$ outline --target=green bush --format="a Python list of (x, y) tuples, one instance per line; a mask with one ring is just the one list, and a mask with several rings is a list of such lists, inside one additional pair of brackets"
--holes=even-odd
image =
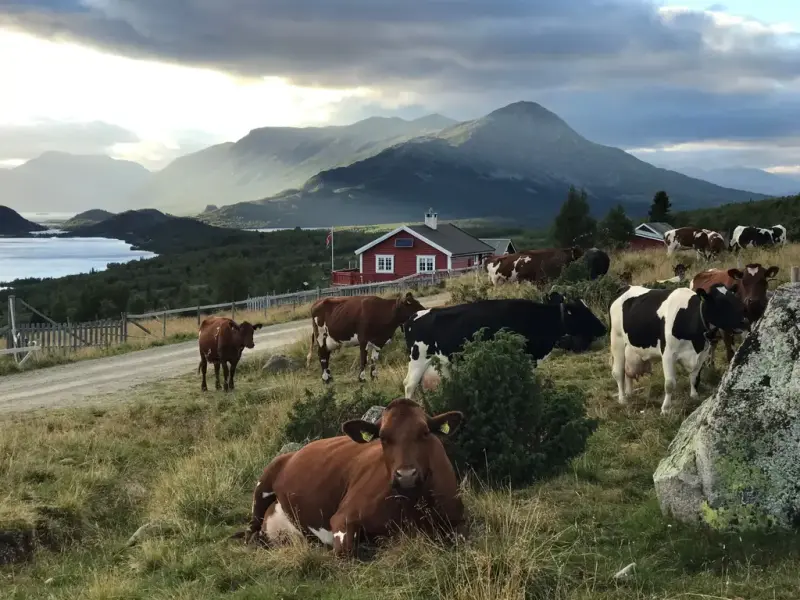
[(309, 390), (305, 389), (305, 398), (295, 402), (289, 414), (288, 420), (282, 431), (284, 441), (300, 442), (304, 443), (313, 440), (341, 435), (341, 424), (348, 420), (361, 418), (372, 405), (385, 406), (389, 401), (378, 392), (366, 392), (361, 388), (357, 389), (351, 397), (341, 400), (337, 400), (334, 388), (328, 386), (323, 393), (316, 395)]
[(551, 381), (534, 374), (528, 357), (524, 352), (525, 340), (521, 335), (500, 331), (490, 340), (481, 340), (482, 332), (477, 333), (474, 340), (466, 343), (463, 351), (454, 357), (449, 377), (443, 379), (439, 389), (426, 396), (426, 408), (431, 415), (451, 410), (461, 410), (466, 417), (461, 429), (448, 444), (448, 453), (457, 469), (463, 474), (471, 470), (486, 483), (521, 486), (560, 472), (572, 459), (584, 450), (588, 438), (597, 426), (597, 422), (586, 417), (584, 394), (577, 388), (556, 388)]

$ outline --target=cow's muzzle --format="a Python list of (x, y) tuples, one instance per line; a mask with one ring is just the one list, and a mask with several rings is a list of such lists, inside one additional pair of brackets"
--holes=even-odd
[(420, 471), (415, 468), (402, 468), (396, 470), (393, 475), (393, 484), (396, 488), (404, 490), (410, 490), (419, 486), (422, 482), (422, 477)]

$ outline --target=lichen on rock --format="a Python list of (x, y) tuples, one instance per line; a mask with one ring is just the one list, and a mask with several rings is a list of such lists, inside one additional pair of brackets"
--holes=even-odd
[(683, 424), (653, 476), (662, 512), (684, 522), (701, 522), (714, 529), (735, 529), (800, 528), (800, 284), (788, 284), (775, 291), (762, 318), (744, 340), (714, 395), (707, 399)]

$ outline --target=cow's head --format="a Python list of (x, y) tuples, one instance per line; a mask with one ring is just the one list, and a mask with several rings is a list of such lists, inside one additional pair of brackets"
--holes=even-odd
[(709, 250), (713, 253), (720, 253), (725, 250), (726, 245), (723, 237), (719, 233), (715, 232), (709, 232), (708, 237), (708, 242)]
[(731, 288), (722, 284), (711, 286), (710, 291), (700, 288), (694, 291), (701, 298), (700, 317), (706, 328), (715, 327), (719, 329), (740, 333), (744, 330), (749, 328), (749, 321), (745, 312), (745, 305), (737, 294), (738, 285), (734, 284)]
[(744, 272), (737, 269), (729, 269), (727, 273), (738, 285), (737, 294), (744, 304), (747, 317), (752, 324), (762, 316), (767, 304), (768, 281), (775, 278), (779, 270), (779, 266), (772, 266), (765, 269), (759, 262), (746, 265)]
[(254, 331), (262, 328), (263, 324), (260, 323), (254, 324), (245, 321), (240, 324), (232, 323), (232, 326), (237, 335), (240, 347), (244, 348), (245, 347), (250, 349), (254, 348), (254, 341), (253, 339)]
[(425, 310), (425, 308), (418, 300), (414, 298), (412, 292), (408, 292), (399, 298), (398, 299), (396, 305), (396, 312), (401, 323), (404, 323), (406, 320), (419, 311)]
[(606, 327), (592, 312), (581, 298), (569, 300), (557, 292), (551, 291), (546, 298), (546, 304), (559, 305), (564, 334), (556, 345), (560, 348), (575, 352), (582, 352), (588, 349), (592, 342), (606, 334)]
[(461, 423), (464, 414), (454, 411), (441, 414), (434, 417), (428, 416), (418, 404), (409, 399), (399, 398), (389, 403), (378, 422), (374, 424), (363, 420), (353, 420), (345, 422), (342, 426), (343, 432), (357, 443), (369, 443), (379, 439), (382, 449), (383, 459), (393, 486), (398, 489), (409, 491), (422, 488), (427, 482), (436, 466), (446, 464), (451, 467), (440, 438), (452, 435)]
[(684, 264), (680, 263), (675, 266), (673, 270), (676, 277), (681, 281), (684, 279), (687, 271), (687, 267)]

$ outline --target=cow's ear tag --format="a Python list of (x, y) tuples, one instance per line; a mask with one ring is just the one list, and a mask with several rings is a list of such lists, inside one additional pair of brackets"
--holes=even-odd
[(373, 440), (374, 436), (372, 433), (366, 431), (362, 431), (361, 434), (362, 439), (366, 442), (369, 442)]
[(449, 434), (450, 430), (450, 426), (448, 422), (446, 421), (441, 425), (440, 430), (440, 432), (445, 435)]

